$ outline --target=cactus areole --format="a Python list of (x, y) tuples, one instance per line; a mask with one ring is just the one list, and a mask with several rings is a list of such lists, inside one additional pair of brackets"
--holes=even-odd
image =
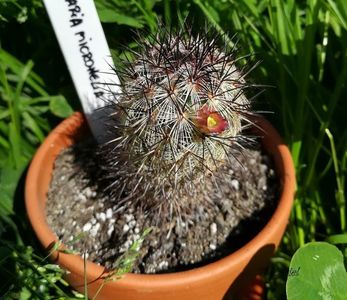
[[(220, 47), (221, 38), (217, 36), (194, 36), (188, 31), (182, 31), (174, 34), (163, 30), (155, 36), (145, 41), (138, 52), (134, 52), (134, 58), (124, 63), (120, 71), (122, 93), (116, 96), (111, 105), (113, 121), (117, 123), (112, 130), (114, 136), (108, 144), (106, 169), (111, 180), (110, 187), (119, 187), (118, 192), (110, 188), (114, 194), (128, 192), (127, 199), (151, 198), (151, 201), (142, 201), (147, 208), (160, 206), (170, 210), (174, 208), (179, 210), (195, 200), (186, 200), (194, 197), (194, 189), (202, 187), (207, 174), (214, 176), (218, 171), (218, 167), (227, 161), (232, 149), (237, 149), (246, 138), (242, 134), (242, 129), (250, 123), (247, 117), (251, 114), (249, 101), (244, 94), (245, 89), (251, 86), (245, 82), (244, 78), (247, 72), (239, 70), (236, 66), (235, 48)], [(116, 195), (119, 199), (124, 196)]]

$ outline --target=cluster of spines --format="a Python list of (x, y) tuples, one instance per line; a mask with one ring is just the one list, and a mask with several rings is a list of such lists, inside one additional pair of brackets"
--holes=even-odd
[(253, 85), (246, 83), (244, 77), (249, 72), (236, 68), (235, 48), (230, 48), (225, 44), (221, 49), (220, 45), (223, 38), (210, 34), (194, 36), (188, 28), (177, 32), (170, 32), (165, 29), (140, 44), (139, 52), (133, 52), (135, 60), (125, 62), (121, 70), (122, 92), (111, 105), (114, 122), (114, 137), (108, 144), (107, 164), (109, 181), (111, 180), (110, 188), (122, 204), (129, 200), (136, 201), (147, 209), (159, 207), (167, 211), (178, 210), (190, 205), (186, 199), (193, 198), (197, 189), (203, 189), (206, 174), (215, 174), (220, 166), (228, 159), (232, 149), (239, 148), (242, 140), (248, 139), (242, 135), (242, 129), (250, 124), (250, 102), (245, 95), (245, 90)]

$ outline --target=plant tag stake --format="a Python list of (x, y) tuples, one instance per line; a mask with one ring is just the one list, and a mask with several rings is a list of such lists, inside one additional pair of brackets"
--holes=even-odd
[[(104, 122), (99, 119), (102, 118), (102, 110), (96, 110), (104, 106), (108, 95), (119, 93), (118, 88), (119, 80), (114, 71), (114, 67), (111, 55), (93, 0), (43, 0), (55, 32), (73, 81), (84, 111), (93, 134), (99, 143), (103, 141), (106, 130)], [(113, 83), (106, 88), (105, 83)]]

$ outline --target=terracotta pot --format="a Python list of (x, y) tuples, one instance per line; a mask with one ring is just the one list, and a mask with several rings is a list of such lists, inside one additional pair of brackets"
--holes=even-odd
[[(174, 273), (153, 275), (139, 274), (127, 274), (119, 281), (107, 283), (102, 290), (98, 299), (141, 300), (213, 300), (230, 299), (231, 295), (237, 295), (234, 299), (260, 299), (259, 292), (259, 281), (251, 290), (249, 294), (244, 293), (245, 289), (257, 275), (261, 273), (267, 265), (282, 237), (288, 221), (293, 201), (295, 189), (295, 174), (292, 159), (289, 151), (274, 128), (262, 118), (254, 120), (262, 130), (255, 129), (259, 135), (264, 136), (262, 140), (263, 147), (274, 159), (276, 170), (283, 188), (275, 211), (268, 223), (262, 228), (256, 236), (241, 248), (222, 259), (204, 266), (186, 271)], [(45, 217), (45, 209), (46, 195), (51, 178), (52, 168), (57, 154), (64, 148), (70, 145), (83, 136), (87, 130), (86, 123), (81, 113), (76, 113), (64, 121), (52, 131), (38, 150), (30, 166), (26, 181), (25, 195), (27, 212), (32, 226), (43, 246), (47, 248), (58, 239), (48, 226)], [(66, 279), (75, 289), (84, 292), (84, 264), (82, 258), (76, 255), (59, 253), (53, 253), (53, 257), (60, 266), (70, 272)], [(89, 294), (91, 298), (99, 286), (105, 273), (105, 268), (88, 261), (86, 266)]]

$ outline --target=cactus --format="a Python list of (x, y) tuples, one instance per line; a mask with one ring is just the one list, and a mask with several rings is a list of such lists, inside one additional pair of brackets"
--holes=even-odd
[(250, 102), (243, 92), (251, 85), (246, 83), (244, 78), (248, 72), (237, 68), (236, 50), (227, 46), (219, 47), (221, 39), (218, 35), (209, 34), (195, 36), (186, 29), (175, 33), (164, 30), (143, 43), (132, 62), (127, 61), (120, 72), (122, 81), (122, 94), (110, 105), (113, 112), (110, 116), (115, 124), (112, 129), (114, 137), (107, 145), (107, 179), (112, 182), (108, 186), (121, 205), (132, 199), (146, 209), (157, 209), (171, 214), (182, 211), (198, 201), (195, 196), (197, 189), (203, 189), (205, 180), (212, 180), (229, 157), (232, 149), (237, 149), (244, 138), (241, 131), (252, 122), (248, 118), (251, 113)]

